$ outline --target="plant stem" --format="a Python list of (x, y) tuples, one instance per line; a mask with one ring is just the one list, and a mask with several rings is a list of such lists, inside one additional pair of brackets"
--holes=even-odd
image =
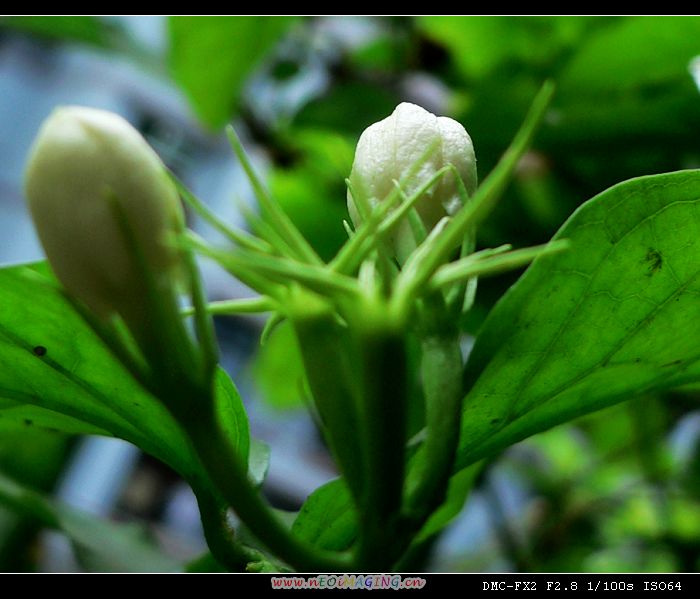
[(239, 517), (260, 541), (277, 556), (298, 570), (327, 572), (343, 571), (350, 563), (339, 554), (331, 557), (320, 552), (311, 546), (296, 539), (284, 525), (279, 521), (248, 478), (247, 468), (241, 461), (236, 452), (232, 450), (219, 424), (211, 406), (196, 404), (191, 409), (176, 415), (189, 434), (195, 450), (210, 479), (226, 501), (236, 512)]
[(362, 370), (364, 413), (363, 421), (367, 476), (365, 499), (362, 512), (358, 567), (375, 571), (390, 567), (403, 549), (403, 532), (400, 528), (400, 513), (404, 483), (406, 428), (406, 352), (402, 328), (383, 302), (371, 302), (361, 311), (362, 321), (357, 323), (359, 360)]
[[(191, 292), (191, 299), (195, 310), (194, 315), (195, 326), (203, 361), (203, 380), (212, 380), (219, 360), (219, 353), (212, 316), (207, 310), (206, 296), (202, 280), (197, 267), (194, 255), (192, 250), (187, 250), (184, 259), (189, 273)], [(182, 327), (181, 320), (177, 325)]]
[[(212, 315), (219, 315), (228, 316), (244, 314), (254, 314), (274, 311), (275, 307), (274, 301), (264, 295), (259, 297), (216, 301), (209, 302), (206, 306), (206, 312)], [(181, 310), (181, 316), (192, 316), (195, 312), (195, 307), (189, 307)]]
[(263, 240), (257, 238), (244, 231), (240, 231), (227, 225), (222, 221), (201, 201), (185, 187), (174, 174), (169, 172), (171, 178), (178, 189), (181, 197), (199, 216), (235, 244), (242, 248), (259, 251), (265, 253), (271, 253), (273, 249), (268, 243)]
[(209, 491), (201, 490), (195, 493), (200, 513), (205, 539), (213, 557), (230, 572), (245, 572), (247, 564), (252, 561), (258, 561), (265, 558), (260, 553), (253, 549), (242, 546), (234, 538), (234, 532), (229, 526), (227, 519), (227, 506), (214, 498)]
[(462, 401), (462, 358), (458, 332), (450, 330), (424, 337), (422, 344), (422, 376), (426, 407), (426, 419), (427, 435), (418, 464), (417, 483), (415, 489), (409, 489), (407, 506), (410, 517), (420, 523), (439, 505), (444, 498), (452, 468), (459, 439)]
[(356, 501), (362, 496), (365, 482), (362, 448), (357, 432), (360, 428), (360, 404), (357, 377), (348, 354), (350, 340), (346, 330), (338, 325), (335, 313), (326, 301), (306, 290), (294, 289), (287, 303), (288, 315), (293, 326), (312, 396), (325, 430), (328, 444)]
[(232, 148), (248, 177), (254, 191), (262, 212), (280, 236), (289, 245), (295, 256), (304, 262), (320, 265), (322, 262), (316, 253), (280, 206), (274, 201), (256, 173), (233, 127), (229, 126), (226, 130), (227, 135)]

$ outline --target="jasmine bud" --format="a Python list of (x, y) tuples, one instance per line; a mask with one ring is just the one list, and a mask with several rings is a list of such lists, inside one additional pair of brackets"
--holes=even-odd
[[(358, 142), (350, 178), (352, 189), (357, 193), (362, 193), (372, 206), (384, 201), (394, 188), (394, 181), (402, 181), (425, 155), (428, 148), (435, 147), (414, 175), (404, 182), (404, 191), (409, 196), (434, 176), (437, 171), (449, 164), (454, 165), (469, 196), (473, 193), (477, 184), (476, 160), (471, 139), (462, 125), (449, 117), (438, 117), (417, 105), (409, 103), (400, 103), (390, 116), (368, 127), (362, 134)], [(454, 214), (462, 206), (454, 173), (448, 172), (416, 203), (415, 207), (427, 231), (431, 230), (442, 217)], [(398, 228), (393, 240), (397, 256), (400, 262), (415, 248), (416, 243), (407, 221)], [(362, 220), (354, 199), (349, 191), (348, 196), (348, 208), (353, 221), (357, 227)]]
[[(172, 285), (173, 273), (179, 261), (179, 253), (169, 241), (183, 226), (183, 213), (177, 192), (158, 156), (141, 135), (122, 117), (107, 111), (75, 106), (57, 108), (43, 124), (31, 149), (25, 174), (25, 189), (29, 207), (38, 235), (55, 274), (69, 292), (102, 318), (117, 312), (129, 320), (145, 302), (146, 285), (144, 267), (160, 289)], [(125, 235), (125, 226), (131, 234)]]

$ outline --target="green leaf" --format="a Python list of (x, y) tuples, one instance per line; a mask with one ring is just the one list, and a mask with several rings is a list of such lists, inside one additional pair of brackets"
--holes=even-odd
[(271, 451), (269, 445), (255, 438), (251, 438), (250, 443), (250, 448), (248, 462), (249, 475), (256, 486), (261, 486), (268, 474)]
[(243, 86), (250, 75), (294, 21), (291, 17), (240, 16), (236, 17), (193, 17), (175, 16), (169, 18), (170, 54), (170, 64), (174, 79), (183, 88), (199, 118), (213, 128), (221, 127), (229, 120), (239, 100)]
[(413, 543), (420, 543), (426, 541), (437, 534), (447, 526), (459, 515), (474, 484), (482, 468), (480, 464), (475, 464), (470, 467), (459, 472), (450, 479), (445, 500), (441, 506), (433, 513), (415, 538)]
[(110, 29), (107, 23), (97, 17), (91, 16), (13, 16), (0, 18), (0, 27), (21, 31), (51, 39), (80, 42), (98, 46), (107, 46), (110, 38)]
[(182, 570), (180, 564), (164, 555), (149, 541), (145, 529), (134, 524), (115, 524), (49, 501), (39, 494), (25, 487), (0, 474), (0, 503), (20, 513), (29, 514), (37, 518), (44, 526), (62, 532), (72, 541), (81, 560), (93, 571), (112, 572), (170, 572)]
[(498, 68), (524, 63), (532, 67), (548, 68), (563, 52), (575, 45), (589, 30), (601, 22), (600, 17), (531, 17), (527, 18), (496, 16), (424, 16), (417, 19), (417, 27), (430, 39), (441, 44), (450, 52), (455, 68), (463, 78), (469, 81), (482, 78)]
[(569, 153), (589, 149), (594, 155), (617, 153), (621, 154), (621, 163), (615, 164), (613, 172), (619, 173), (626, 161), (641, 151), (643, 157), (642, 164), (648, 164), (656, 151), (666, 155), (681, 151), (683, 147), (695, 147), (693, 132), (700, 122), (700, 105), (697, 88), (689, 69), (692, 60), (700, 54), (700, 17), (635, 17), (621, 20), (591, 36), (580, 48), (558, 78), (557, 110), (561, 126), (551, 127), (547, 134), (559, 150), (572, 148)]
[(355, 539), (357, 531), (357, 516), (349, 490), (342, 479), (336, 479), (316, 489), (306, 500), (292, 526), (292, 532), (296, 535), (321, 549), (342, 551), (348, 549)]
[(9, 431), (25, 430), (35, 428), (50, 431), (58, 431), (69, 434), (78, 434), (109, 435), (105, 430), (66, 415), (36, 406), (0, 398), (0, 432), (5, 433)]
[(218, 368), (215, 379), (216, 391), (215, 395), (216, 407), (216, 413), (232, 449), (236, 450), (243, 463), (247, 463), (251, 444), (247, 414), (239, 393), (230, 378), (223, 369)]
[[(116, 360), (63, 296), (44, 263), (32, 266), (16, 266), (0, 269), (0, 361), (5, 367), (0, 370), (0, 396), (4, 406), (36, 406), (35, 416), (47, 425), (72, 432), (95, 432), (99, 430), (131, 442), (170, 465), (188, 479), (196, 476), (198, 468), (182, 432), (165, 408), (154, 398), (143, 390)], [(88, 427), (79, 431), (75, 421), (86, 423)], [(53, 412), (70, 418), (52, 417)]]
[(631, 92), (650, 93), (650, 87), (672, 83), (684, 79), (690, 84), (691, 80), (688, 70), (690, 60), (700, 52), (700, 17), (677, 18), (673, 17), (637, 17), (623, 20), (591, 37), (569, 63), (562, 74), (560, 91), (563, 96), (576, 93), (599, 97), (603, 95), (622, 96)]
[(643, 392), (664, 389), (700, 380), (700, 320), (698, 311), (700, 290), (700, 170), (637, 178), (615, 186), (583, 205), (554, 237), (571, 242), (568, 252), (538, 258), (491, 312), (480, 333), (464, 374), (470, 390), (465, 402), (457, 467), (462, 468), (515, 442), (560, 423), (632, 397)]
[(258, 347), (251, 365), (251, 374), (257, 390), (265, 401), (275, 408), (281, 410), (300, 409), (305, 405), (302, 393), (304, 377), (303, 364), (292, 326), (288, 321), (278, 325), (264, 343)]

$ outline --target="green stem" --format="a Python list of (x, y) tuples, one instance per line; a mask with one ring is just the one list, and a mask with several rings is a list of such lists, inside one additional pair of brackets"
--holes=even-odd
[[(209, 302), (206, 306), (206, 311), (212, 315), (223, 315), (228, 316), (232, 315), (261, 313), (273, 311), (275, 307), (274, 301), (264, 295), (260, 297), (235, 299)], [(190, 316), (195, 314), (195, 307), (193, 306), (181, 310), (182, 316)]]
[(288, 315), (294, 329), (312, 396), (326, 433), (328, 444), (356, 501), (361, 497), (364, 485), (364, 470), (361, 444), (357, 434), (360, 426), (357, 378), (348, 353), (350, 342), (346, 330), (337, 323), (335, 313), (325, 300), (307, 291), (297, 288), (291, 293), (287, 307)]
[(322, 264), (321, 260), (308, 242), (299, 231), (288, 216), (273, 199), (257, 175), (233, 127), (228, 126), (226, 132), (232, 148), (248, 177), (262, 211), (281, 238), (285, 240), (298, 259), (311, 264)]
[(215, 498), (207, 491), (198, 491), (196, 495), (205, 538), (212, 555), (221, 565), (231, 572), (245, 572), (248, 563), (265, 559), (261, 553), (253, 549), (245, 547), (236, 542), (233, 531), (228, 524), (227, 511), (227, 506)]
[[(247, 469), (237, 454), (230, 446), (211, 407), (196, 404), (190, 409), (176, 415), (189, 434), (195, 450), (208, 476), (226, 501), (256, 537), (274, 554), (295, 568), (304, 571), (343, 571), (350, 563), (339, 554), (331, 557), (320, 552), (311, 546), (294, 537), (286, 527), (278, 520), (270, 508), (263, 500), (259, 491), (248, 478)], [(173, 405), (182, 405), (179, 401)]]
[[(194, 315), (195, 326), (201, 352), (203, 358), (204, 380), (210, 380), (213, 376), (219, 360), (219, 353), (212, 315), (208, 312), (206, 296), (202, 280), (192, 250), (187, 250), (184, 259), (188, 271), (190, 282), (191, 299), (195, 310)], [(182, 326), (181, 320), (177, 326)]]
[(403, 489), (405, 464), (407, 375), (406, 370), (406, 352), (403, 328), (388, 310), (385, 303), (377, 301), (367, 305), (361, 312), (362, 322), (355, 323), (359, 333), (358, 351), (362, 372), (364, 410), (363, 425), (367, 479), (362, 512), (360, 541), (357, 564), (359, 568), (375, 571), (389, 568), (398, 557), (404, 546), (400, 517)]
[(171, 178), (178, 190), (182, 199), (204, 220), (235, 244), (240, 247), (265, 253), (270, 253), (274, 250), (268, 243), (253, 236), (246, 232), (231, 228), (222, 221), (202, 202), (193, 194), (189, 191), (186, 187), (173, 173), (169, 172)]
[(426, 421), (427, 435), (418, 462), (417, 483), (415, 489), (408, 489), (407, 507), (410, 518), (419, 524), (443, 501), (452, 469), (459, 439), (462, 401), (462, 358), (458, 332), (450, 330), (425, 337), (422, 342), (422, 376), (426, 407)]

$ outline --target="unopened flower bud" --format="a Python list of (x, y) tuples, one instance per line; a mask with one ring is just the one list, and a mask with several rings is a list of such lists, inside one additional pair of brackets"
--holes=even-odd
[[(401, 182), (408, 197), (427, 182), (439, 170), (449, 164), (455, 165), (469, 196), (473, 193), (477, 184), (476, 160), (471, 139), (462, 125), (449, 117), (437, 117), (419, 106), (409, 103), (400, 103), (390, 116), (368, 127), (362, 134), (358, 142), (350, 179), (353, 191), (362, 194), (372, 204), (384, 201), (395, 188), (394, 180)], [(448, 172), (414, 205), (427, 231), (431, 230), (442, 217), (453, 214), (462, 206), (454, 173)], [(398, 228), (393, 240), (397, 255), (401, 262), (415, 246), (415, 240), (407, 221)], [(356, 226), (360, 224), (361, 218), (352, 194), (348, 191), (348, 206), (351, 217)], [(402, 182), (422, 158), (424, 161), (413, 176)]]
[(29, 206), (41, 243), (56, 275), (70, 293), (102, 318), (116, 312), (126, 317), (138, 311), (137, 305), (144, 303), (147, 286), (144, 276), (144, 267), (158, 286), (167, 285), (180, 258), (170, 238), (183, 227), (183, 213), (177, 192), (158, 156), (139, 133), (122, 117), (106, 111), (81, 107), (62, 107), (55, 110), (43, 124), (31, 150), (26, 171), (25, 188)]

